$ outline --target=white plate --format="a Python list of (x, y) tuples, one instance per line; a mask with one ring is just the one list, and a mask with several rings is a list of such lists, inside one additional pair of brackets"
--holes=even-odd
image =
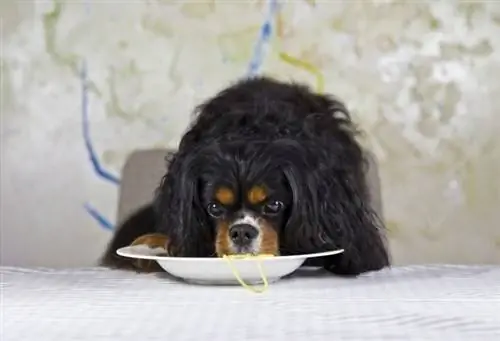
[(164, 270), (170, 274), (191, 283), (204, 284), (239, 284), (235, 271), (246, 284), (254, 285), (262, 283), (261, 269), (268, 283), (274, 282), (298, 269), (308, 258), (312, 258), (335, 255), (343, 252), (342, 249), (326, 252), (288, 256), (266, 257), (237, 259), (211, 258), (177, 257), (170, 257), (160, 255), (166, 251), (162, 248), (157, 248), (153, 249), (143, 245), (136, 245), (118, 249), (117, 252), (120, 256), (131, 258), (153, 260), (157, 261)]

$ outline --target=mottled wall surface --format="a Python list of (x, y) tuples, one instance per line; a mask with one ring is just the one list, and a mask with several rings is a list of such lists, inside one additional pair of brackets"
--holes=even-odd
[(280, 78), (302, 81), (343, 98), (366, 133), (364, 141), (380, 159), (385, 215), (395, 263), (449, 262), (453, 263), (500, 262), (500, 2), (416, 1), (192, 1), (81, 1), (28, 3), (9, 0), (1, 3), (2, 27), (2, 127), (1, 222), (3, 262), (18, 265), (89, 265), (95, 260), (110, 236), (109, 226), (115, 223), (118, 176), (127, 154), (136, 148), (174, 147), (189, 121), (192, 107), (237, 78), (254, 73), (263, 73)]

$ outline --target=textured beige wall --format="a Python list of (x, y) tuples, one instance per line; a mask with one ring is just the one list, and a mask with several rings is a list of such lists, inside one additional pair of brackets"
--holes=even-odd
[(81, 73), (83, 60), (87, 62), (90, 134), (98, 157), (106, 171), (118, 175), (126, 155), (135, 148), (175, 146), (190, 117), (192, 106), (247, 72), (263, 22), (269, 20), (272, 30), (263, 50), (259, 71), (279, 78), (300, 80), (344, 98), (366, 135), (364, 142), (371, 147), (380, 160), (385, 211), (395, 263), (449, 262), (453, 263), (500, 262), (500, 2), (416, 1), (281, 1), (278, 10), (273, 10), (271, 1), (102, 1), (40, 2), (35, 6), (28, 1), (2, 1), (2, 125), (1, 224), (3, 261), (10, 264), (35, 265), (87, 265), (93, 262), (110, 236), (81, 206), (88, 202), (114, 223), (117, 186), (95, 175), (82, 139), (82, 106)]

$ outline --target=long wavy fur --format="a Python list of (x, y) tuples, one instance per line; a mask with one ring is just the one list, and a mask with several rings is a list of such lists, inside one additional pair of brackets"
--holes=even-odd
[(236, 172), (258, 173), (278, 171), (284, 176), (292, 194), (292, 203), (286, 224), (280, 234), (280, 254), (293, 254), (324, 251), (340, 248), (346, 249), (343, 254), (324, 258), (321, 263), (326, 269), (336, 274), (353, 275), (380, 269), (389, 265), (389, 257), (384, 240), (383, 225), (371, 206), (366, 180), (364, 152), (356, 140), (357, 131), (345, 106), (334, 97), (316, 94), (303, 85), (284, 83), (263, 77), (240, 81), (227, 88), (197, 108), (197, 117), (180, 142), (178, 151), (168, 162), (168, 169), (158, 189), (154, 204), (156, 224), (151, 231), (166, 234), (170, 241), (169, 247), (172, 254), (189, 257), (208, 257), (214, 255), (214, 232), (209, 225), (209, 219), (201, 202), (203, 179), (232, 166)]

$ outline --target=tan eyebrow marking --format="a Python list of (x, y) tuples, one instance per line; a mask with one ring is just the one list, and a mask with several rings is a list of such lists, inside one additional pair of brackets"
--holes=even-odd
[(233, 192), (230, 188), (226, 187), (221, 187), (219, 188), (218, 188), (215, 194), (215, 198), (222, 204), (225, 205), (229, 205), (233, 204), (235, 200), (235, 196)]
[(247, 196), (249, 203), (253, 205), (258, 204), (262, 202), (267, 198), (267, 194), (266, 189), (262, 186), (256, 185), (258, 186), (253, 186), (248, 192)]

